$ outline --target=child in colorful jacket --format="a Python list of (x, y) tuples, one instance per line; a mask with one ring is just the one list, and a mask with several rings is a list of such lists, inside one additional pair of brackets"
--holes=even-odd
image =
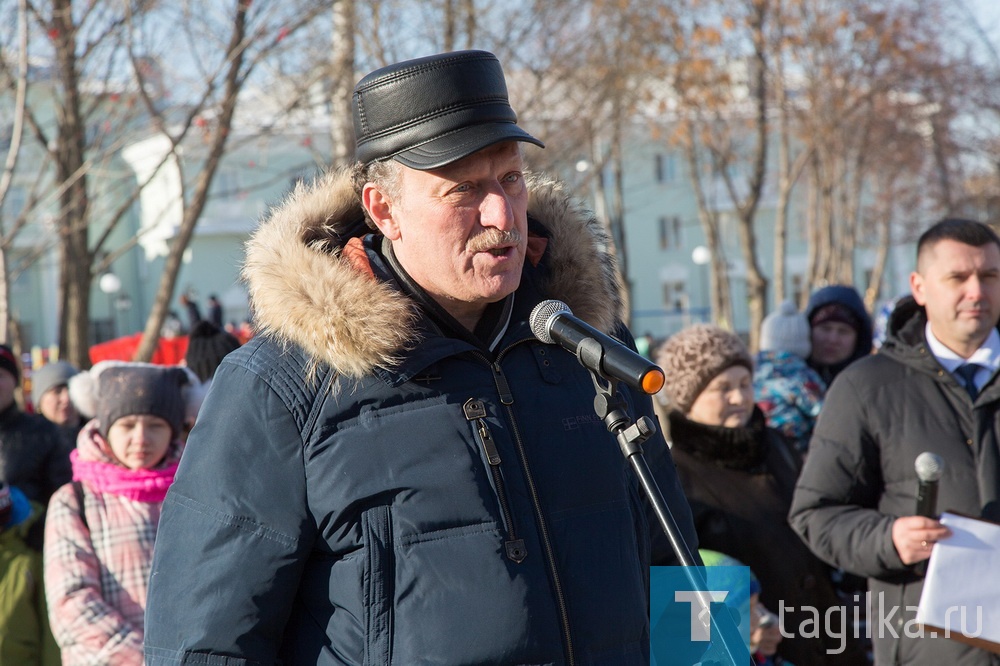
[(59, 666), (60, 654), (49, 628), (42, 577), (41, 533), (38, 528), (43, 519), (44, 507), (32, 502), (17, 488), (0, 482), (0, 664), (16, 664), (20, 666)]
[(777, 430), (802, 453), (806, 452), (815, 423), (823, 404), (826, 386), (816, 371), (806, 363), (811, 348), (809, 323), (791, 301), (784, 301), (777, 310), (766, 317), (761, 326), (760, 350), (754, 358), (755, 368), (753, 383), (755, 401), (765, 415), (767, 425)]
[(107, 361), (69, 380), (70, 396), (80, 413), (95, 417), (80, 432), (75, 450), (71, 454), (74, 482), (57, 490), (50, 503), (45, 531), (44, 558), (45, 583), (51, 626), (66, 665), (87, 664), (126, 666), (143, 664), (143, 617), (154, 542), (162, 502), (179, 464), (184, 426), (194, 418), (202, 396), (196, 375), (185, 368)]

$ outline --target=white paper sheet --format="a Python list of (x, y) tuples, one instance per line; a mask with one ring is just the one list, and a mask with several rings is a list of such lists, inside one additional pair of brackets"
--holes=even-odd
[(952, 531), (952, 535), (934, 546), (928, 566), (924, 585), (917, 612), (917, 622), (936, 629), (938, 633), (969, 642), (994, 651), (1000, 648), (1000, 525), (981, 520), (945, 512), (940, 521)]

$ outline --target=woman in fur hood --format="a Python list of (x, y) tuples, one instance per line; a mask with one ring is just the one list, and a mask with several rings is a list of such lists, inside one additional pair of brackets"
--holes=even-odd
[(107, 361), (69, 379), (70, 398), (81, 413), (93, 417), (79, 433), (76, 449), (70, 454), (74, 481), (55, 492), (49, 505), (44, 544), (45, 584), (51, 627), (62, 652), (64, 664), (142, 665), (143, 617), (153, 545), (163, 499), (177, 469), (183, 445), (183, 432), (193, 421), (201, 400), (200, 384), (194, 374), (185, 368)]

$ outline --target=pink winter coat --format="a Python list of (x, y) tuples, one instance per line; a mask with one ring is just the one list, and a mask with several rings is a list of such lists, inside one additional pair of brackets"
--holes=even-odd
[(155, 536), (163, 499), (176, 471), (181, 448), (180, 442), (173, 445), (159, 468), (152, 470), (130, 470), (117, 462), (92, 421), (80, 433), (76, 449), (71, 455), (74, 479), (83, 483), (86, 524), (83, 519), (73, 484), (64, 485), (51, 497), (46, 522), (44, 549), (44, 576), (51, 628), (61, 650), (64, 665), (134, 666), (143, 664), (143, 618)]

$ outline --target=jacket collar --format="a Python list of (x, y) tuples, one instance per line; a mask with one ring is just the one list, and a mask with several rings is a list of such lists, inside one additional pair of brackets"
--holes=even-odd
[(670, 434), (675, 448), (705, 462), (729, 469), (746, 470), (760, 469), (766, 459), (769, 444), (767, 440), (763, 413), (755, 406), (749, 423), (742, 427), (711, 426), (691, 420), (675, 409), (669, 413)]
[[(927, 324), (926, 310), (910, 296), (900, 299), (889, 318), (886, 340), (879, 352), (915, 369), (930, 375), (939, 381), (955, 382), (950, 373), (942, 374), (944, 367), (934, 356), (926, 339), (925, 332)], [(1000, 399), (1000, 385), (994, 376), (982, 389), (977, 404)]]
[[(377, 279), (361, 238), (371, 231), (363, 224), (363, 213), (346, 170), (332, 172), (308, 186), (301, 186), (261, 224), (248, 242), (243, 272), (258, 329), (281, 343), (300, 347), (314, 364), (327, 364), (346, 377), (359, 378), (379, 370), (391, 370), (399, 382), (404, 360), (409, 357), (407, 377), (429, 361), (442, 341), (436, 340), (416, 304), (390, 281)], [(561, 299), (581, 318), (602, 331), (611, 332), (623, 313), (622, 285), (608, 235), (595, 217), (551, 179), (530, 178), (528, 215), (544, 229), (529, 240), (529, 261), (515, 300), (515, 317), (543, 297)], [(526, 335), (526, 326), (513, 323), (508, 335)]]

